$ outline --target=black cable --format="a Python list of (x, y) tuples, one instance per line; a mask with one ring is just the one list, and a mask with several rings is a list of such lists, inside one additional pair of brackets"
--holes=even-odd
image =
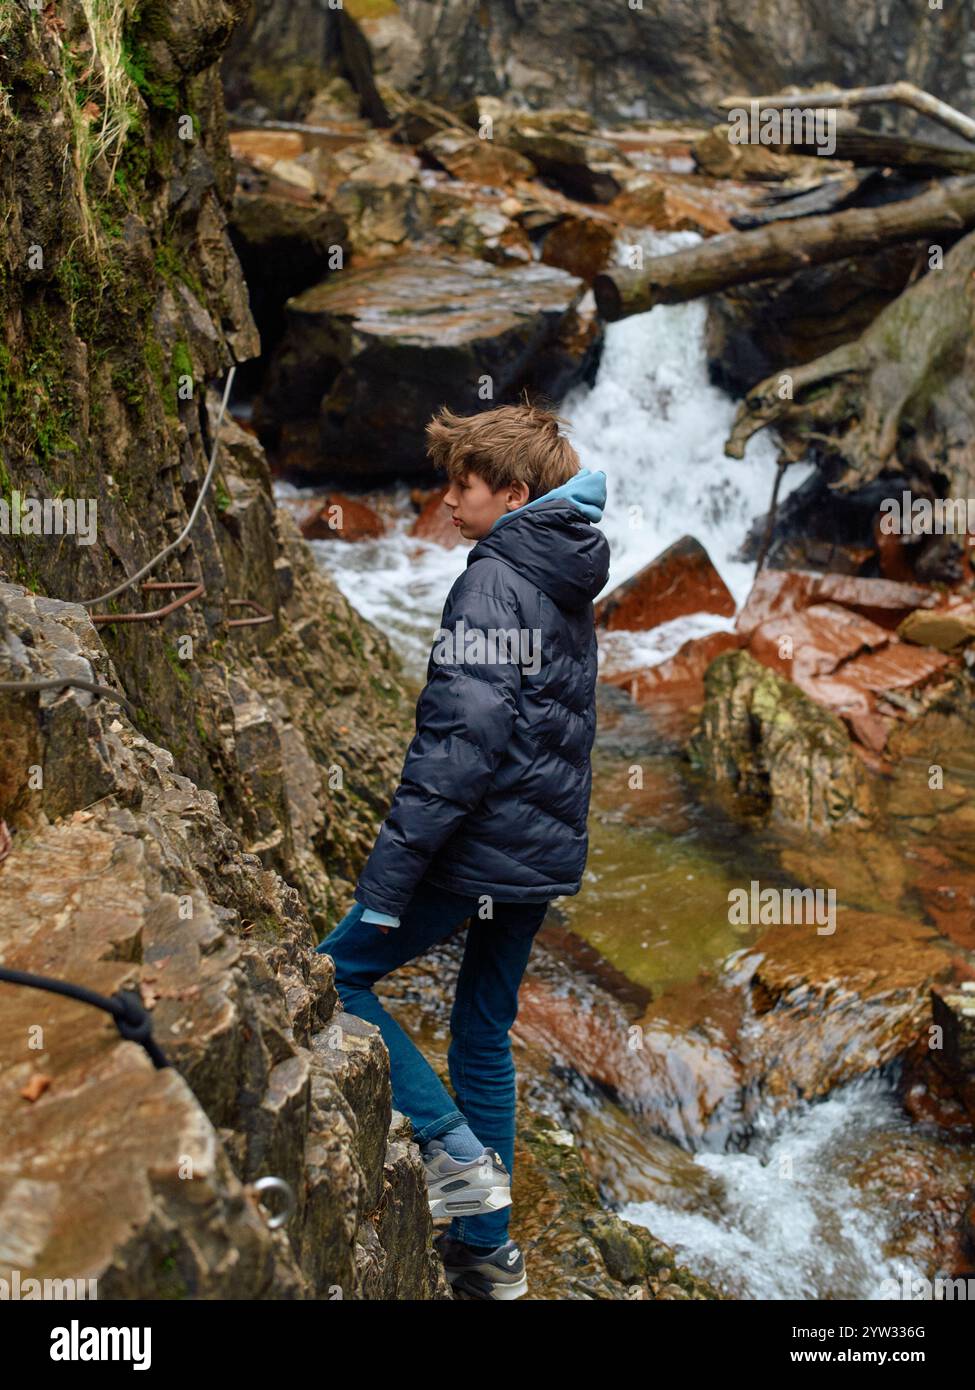
[(138, 994), (133, 991), (119, 990), (112, 996), (104, 996), (83, 986), (41, 975), (8, 969), (0, 965), (0, 981), (39, 989), (65, 996), (101, 1009), (111, 1014), (123, 1039), (138, 1042), (144, 1047), (157, 1069), (172, 1066), (152, 1036), (152, 1021)]

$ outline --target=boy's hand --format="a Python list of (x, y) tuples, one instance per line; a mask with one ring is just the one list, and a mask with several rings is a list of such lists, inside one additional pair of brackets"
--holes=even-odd
[(378, 924), (374, 924), (380, 932), (384, 934), (388, 934), (391, 928), (377, 923)]

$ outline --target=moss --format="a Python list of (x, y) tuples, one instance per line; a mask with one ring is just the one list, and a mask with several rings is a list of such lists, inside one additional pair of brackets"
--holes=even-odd
[(206, 294), (197, 278), (183, 261), (170, 239), (164, 238), (156, 250), (155, 261), (157, 271), (170, 285), (175, 281), (183, 281), (201, 303), (206, 304)]
[(192, 689), (192, 681), (184, 663), (179, 657), (175, 649), (166, 643), (163, 648), (165, 657), (180, 684), (187, 690)]

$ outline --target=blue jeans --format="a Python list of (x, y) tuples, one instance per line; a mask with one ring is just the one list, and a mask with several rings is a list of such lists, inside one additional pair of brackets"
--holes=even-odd
[[(412, 1121), (416, 1141), (422, 1145), (464, 1120), (483, 1144), (497, 1151), (513, 1180), (515, 1125), (515, 1071), (508, 1032), (517, 1015), (519, 985), (549, 903), (493, 903), (494, 919), (479, 919), (480, 898), (459, 895), (422, 882), (401, 916), (400, 926), (383, 933), (376, 925), (360, 921), (364, 908), (358, 902), (316, 949), (334, 959), (336, 989), (345, 1011), (378, 1025), (389, 1053), (393, 1104)], [(471, 917), (450, 1020), (449, 1071), (454, 1099), (402, 1027), (387, 1013), (371, 989), (376, 981), (453, 934), (466, 918)], [(449, 1234), (476, 1245), (498, 1246), (508, 1239), (509, 1206), (500, 1211), (453, 1219)]]

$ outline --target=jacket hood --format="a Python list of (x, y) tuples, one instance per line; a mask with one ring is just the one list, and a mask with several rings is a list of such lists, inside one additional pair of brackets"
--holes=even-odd
[(608, 579), (610, 551), (605, 535), (594, 526), (602, 517), (606, 502), (606, 473), (582, 469), (565, 483), (517, 509), (499, 517), (488, 532), (469, 552), (467, 566), (485, 558), (495, 558), (513, 567), (562, 608), (575, 609), (592, 602)]

